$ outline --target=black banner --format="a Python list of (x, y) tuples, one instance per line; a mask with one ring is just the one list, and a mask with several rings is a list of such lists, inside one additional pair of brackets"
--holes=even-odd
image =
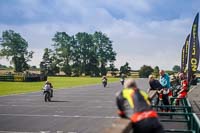
[(181, 63), (181, 71), (182, 73), (186, 73), (187, 71), (187, 67), (188, 53), (189, 40), (190, 34), (189, 34), (186, 39), (185, 42), (185, 43), (182, 49)]
[(190, 40), (189, 51), (188, 67), (188, 80), (190, 83), (191, 78), (193, 75), (197, 70), (199, 62), (199, 46), (198, 31), (198, 24), (199, 18), (199, 14), (198, 12), (193, 23), (192, 28)]

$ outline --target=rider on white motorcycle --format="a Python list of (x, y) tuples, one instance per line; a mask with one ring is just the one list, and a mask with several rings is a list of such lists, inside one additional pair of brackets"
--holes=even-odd
[(46, 81), (43, 89), (45, 90), (43, 91), (49, 91), (52, 98), (53, 96), (53, 88), (52, 84), (48, 81)]
[(107, 85), (107, 78), (108, 77), (104, 76), (102, 78), (102, 83), (105, 88)]

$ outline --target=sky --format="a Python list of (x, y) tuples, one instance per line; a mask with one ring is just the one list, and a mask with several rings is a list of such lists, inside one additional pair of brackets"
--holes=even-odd
[[(29, 42), (29, 50), (34, 51), (33, 59), (29, 64), (38, 66), (42, 58), (44, 48), (52, 48), (52, 38), (57, 31), (64, 31), (70, 35), (74, 35), (78, 32), (84, 32), (93, 33), (96, 31), (101, 31), (107, 35), (113, 42), (114, 49), (117, 53), (117, 56), (115, 64), (118, 68), (126, 62), (128, 62), (133, 69), (138, 69), (145, 64), (153, 67), (157, 65), (163, 69), (171, 69), (175, 65), (180, 65), (181, 49), (184, 43), (186, 36), (191, 32), (191, 28), (195, 15), (199, 10), (200, 0), (0, 0), (0, 36), (3, 31), (11, 29), (20, 34)], [(8, 65), (11, 63), (7, 60), (2, 58), (0, 60), (0, 64)]]

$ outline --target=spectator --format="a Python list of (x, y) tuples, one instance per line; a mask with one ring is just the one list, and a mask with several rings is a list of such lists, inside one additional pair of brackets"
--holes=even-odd
[[(170, 90), (170, 78), (168, 74), (164, 72), (166, 71), (162, 70), (160, 72), (160, 83), (162, 86), (164, 88), (159, 91), (160, 95), (161, 93), (162, 98), (162, 102), (163, 104), (168, 106), (169, 105), (170, 105), (169, 99), (169, 95), (170, 97), (172, 96), (172, 92)], [(163, 108), (165, 109), (161, 111), (165, 111), (167, 112), (169, 111), (169, 107), (165, 107), (167, 108)]]
[(154, 99), (151, 100), (153, 100), (153, 104), (156, 105), (160, 104), (159, 103), (159, 95), (158, 91), (159, 91), (163, 88), (159, 81), (154, 78), (153, 75), (150, 75), (149, 78), (149, 83), (150, 87), (147, 92), (148, 93), (152, 90), (156, 90), (156, 95)]

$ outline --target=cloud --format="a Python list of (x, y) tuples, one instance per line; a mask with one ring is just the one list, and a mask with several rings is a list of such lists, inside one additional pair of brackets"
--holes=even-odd
[[(47, 47), (50, 48), (53, 42), (51, 40), (54, 34), (58, 31), (64, 31), (71, 35), (75, 34), (78, 32), (87, 32), (92, 33), (97, 30), (105, 33), (110, 37), (113, 42), (114, 50), (116, 50), (118, 55), (117, 56), (116, 66), (119, 67), (127, 61), (129, 62), (133, 69), (137, 69), (144, 64), (155, 66), (158, 65), (165, 69), (171, 69), (173, 65), (180, 64), (180, 51), (187, 35), (190, 32), (193, 16), (189, 15), (184, 16), (182, 13), (176, 10), (171, 5), (175, 3), (165, 2), (167, 1), (162, 2), (154, 0), (136, 0), (132, 1), (126, 0), (123, 1), (119, 0), (115, 0), (103, 1), (99, 0), (95, 1), (91, 0), (86, 1), (84, 0), (73, 1), (75, 0), (44, 1), (38, 0), (34, 1), (28, 0), (22, 0), (14, 5), (0, 4), (4, 8), (0, 8), (0, 16), (6, 17), (0, 23), (0, 32), (8, 29), (12, 29), (21, 34), (29, 43), (30, 48), (35, 52), (34, 57), (31, 64), (39, 64), (43, 53), (43, 49)], [(173, 9), (174, 13), (168, 16), (164, 14), (167, 10), (165, 6)], [(6, 7), (11, 6), (11, 10), (6, 9)], [(194, 9), (189, 8), (187, 9), (193, 11)], [(182, 5), (187, 6), (184, 2)], [(164, 6), (162, 10), (160, 6)], [(19, 17), (18, 13), (22, 13)], [(6, 11), (10, 13), (5, 14)], [(2, 63), (1, 59), (0, 63)]]
[[(165, 69), (171, 69), (174, 64), (180, 64), (181, 49), (184, 42), (185, 38), (190, 31), (191, 20), (187, 19), (168, 21), (153, 21), (150, 23), (145, 23), (139, 27), (137, 24), (125, 21), (117, 21), (110, 27), (105, 31), (111, 38), (114, 42), (114, 46), (117, 51), (118, 55), (116, 64), (119, 66), (127, 61), (129, 62), (133, 69), (137, 69), (144, 64), (152, 65), (154, 66), (158, 65)], [(182, 28), (187, 27), (189, 28)]]

